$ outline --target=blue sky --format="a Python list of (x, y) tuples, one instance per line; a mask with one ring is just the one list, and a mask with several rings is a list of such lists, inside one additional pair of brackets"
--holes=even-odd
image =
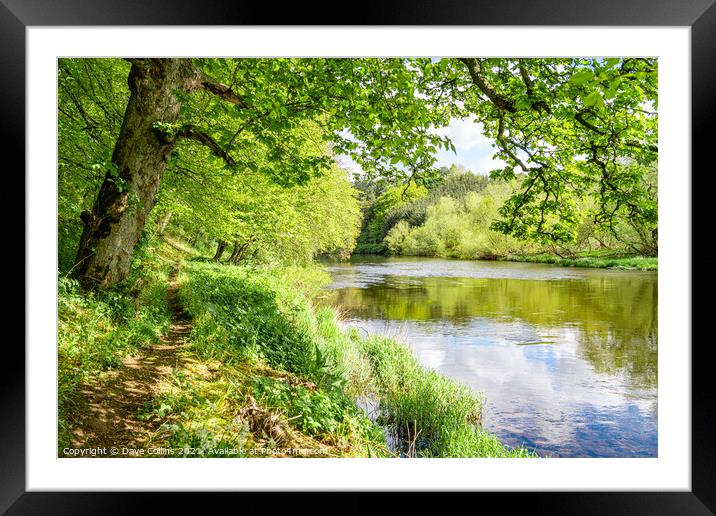
[(476, 123), (473, 118), (462, 120), (454, 119), (446, 128), (437, 129), (437, 133), (449, 137), (456, 148), (456, 152), (442, 150), (437, 154), (438, 166), (449, 166), (455, 162), (477, 174), (488, 174), (492, 169), (505, 167), (505, 163), (501, 160), (492, 158), (494, 151), (491, 140), (482, 135), (482, 124)]
[[(455, 146), (456, 152), (442, 150), (437, 153), (437, 166), (449, 166), (454, 163), (459, 164), (477, 174), (488, 174), (491, 169), (504, 167), (505, 163), (498, 159), (493, 159), (494, 150), (491, 140), (482, 135), (482, 124), (476, 123), (473, 118), (463, 120), (453, 119), (447, 127), (437, 129), (436, 133), (449, 137)], [(361, 172), (360, 167), (347, 156), (339, 156), (340, 160), (346, 168), (354, 172)]]

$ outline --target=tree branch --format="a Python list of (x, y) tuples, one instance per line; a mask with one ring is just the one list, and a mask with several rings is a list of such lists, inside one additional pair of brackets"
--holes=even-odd
[(495, 90), (495, 89), (483, 75), (480, 59), (475, 58), (458, 58), (467, 68), (474, 84), (483, 92), (498, 109), (514, 113), (516, 109), (512, 101)]
[[(583, 113), (579, 112), (575, 116), (575, 120), (583, 126), (588, 129), (600, 135), (605, 135), (608, 133), (584, 119)], [(628, 140), (623, 142), (626, 146), (630, 147), (643, 149), (648, 150), (654, 152), (658, 152), (658, 146), (650, 144), (643, 144), (637, 141), (633, 140)]]
[(625, 145), (631, 147), (645, 149), (654, 152), (658, 152), (658, 146), (649, 144), (642, 144), (638, 142), (633, 140), (625, 141)]
[(529, 172), (530, 168), (526, 166), (526, 164), (519, 159), (514, 152), (511, 151), (507, 144), (506, 139), (504, 135), (505, 126), (504, 125), (504, 115), (500, 110), (499, 115), (499, 120), (498, 133), (496, 138), (498, 142), (502, 148), (515, 163), (520, 166), (521, 169), (526, 172)]
[[(526, 88), (528, 96), (532, 99), (534, 90), (533, 87), (533, 82), (528, 73), (524, 65), (524, 59), (518, 59), (518, 65), (519, 71)], [(551, 109), (547, 103), (543, 100), (536, 100), (538, 101), (531, 100), (531, 108), (541, 113), (543, 110), (551, 114)]]
[(201, 70), (196, 69), (196, 75), (190, 83), (189, 86), (189, 90), (203, 89), (213, 94), (226, 101), (244, 109), (250, 109), (253, 107), (240, 96), (233, 91), (230, 87), (219, 82), (200, 71)]
[(605, 136), (606, 132), (596, 126), (585, 120), (582, 112), (575, 113), (575, 120), (583, 126), (588, 129), (596, 133)]
[(200, 143), (209, 149), (213, 155), (221, 159), (230, 167), (236, 166), (236, 162), (227, 151), (222, 148), (211, 136), (191, 125), (184, 125), (174, 134), (178, 138), (183, 138), (192, 139)]

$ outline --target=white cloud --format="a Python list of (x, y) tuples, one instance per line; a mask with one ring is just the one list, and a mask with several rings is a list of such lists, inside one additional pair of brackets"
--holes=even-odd
[(352, 174), (363, 175), (364, 172), (358, 163), (355, 162), (350, 156), (342, 154), (336, 155), (336, 160), (341, 168), (348, 170)]
[(483, 124), (475, 122), (475, 118), (471, 117), (466, 119), (453, 119), (448, 126), (436, 129), (434, 133), (450, 138), (459, 154), (459, 151), (469, 151), (478, 148), (490, 149), (492, 141), (483, 135)]
[(475, 173), (480, 174), (488, 174), (491, 170), (503, 168), (508, 164), (502, 160), (498, 158), (493, 158), (490, 154), (477, 160), (477, 164), (472, 169)]

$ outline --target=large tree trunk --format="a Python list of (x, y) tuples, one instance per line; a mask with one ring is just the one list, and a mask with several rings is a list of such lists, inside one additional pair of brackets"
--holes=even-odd
[(129, 272), (133, 250), (140, 237), (148, 215), (154, 204), (156, 194), (170, 154), (174, 146), (174, 138), (169, 138), (153, 124), (159, 122), (169, 124), (176, 122), (180, 108), (180, 101), (175, 95), (176, 90), (185, 90), (195, 73), (190, 60), (176, 59), (134, 59), (128, 79), (129, 88), (131, 93), (118, 139), (112, 157), (113, 168), (107, 172), (91, 211), (82, 213), (84, 228), (75, 262), (75, 272), (83, 286), (104, 288), (125, 279)]

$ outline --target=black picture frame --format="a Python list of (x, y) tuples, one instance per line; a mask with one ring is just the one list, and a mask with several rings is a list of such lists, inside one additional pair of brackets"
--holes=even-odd
[[(25, 132), (25, 50), (26, 26), (127, 25), (339, 25), (416, 25), (687, 26), (691, 28), (692, 112), (692, 169), (707, 174), (712, 171), (716, 92), (716, 0), (671, 1), (667, 0), (522, 0), (480, 1), (458, 0), (406, 0), (360, 4), (350, 15), (301, 3), (285, 4), (278, 10), (276, 4), (213, 0), (123, 0), (0, 0), (0, 70), (3, 76), (0, 86), (1, 138), (4, 154), (20, 158), (13, 170), (24, 170)], [(716, 461), (713, 438), (716, 433), (711, 398), (711, 363), (707, 358), (709, 343), (694, 340), (677, 344), (692, 347), (692, 490), (688, 492), (622, 492), (470, 493), (485, 510), (487, 497), (509, 498), (508, 508), (538, 513), (619, 514), (713, 514), (716, 509)], [(25, 440), (25, 356), (21, 348), (15, 344), (15, 356), (2, 374), (0, 438), (0, 512), (10, 514), (123, 514), (145, 509), (149, 501), (159, 499), (165, 513), (178, 509), (181, 514), (189, 508), (187, 493), (130, 493), (26, 492), (25, 483)], [(304, 494), (273, 495), (270, 503), (298, 507), (306, 504)], [(399, 499), (401, 509), (423, 503), (420, 495), (415, 493)], [(352, 501), (359, 494), (352, 493), (341, 504), (341, 513), (366, 505)], [(230, 494), (212, 493), (212, 506), (218, 509)], [(692, 321), (705, 309), (704, 305), (692, 303)], [(262, 502), (241, 493), (243, 510), (248, 502)], [(25, 190), (23, 181), (18, 188)]]

